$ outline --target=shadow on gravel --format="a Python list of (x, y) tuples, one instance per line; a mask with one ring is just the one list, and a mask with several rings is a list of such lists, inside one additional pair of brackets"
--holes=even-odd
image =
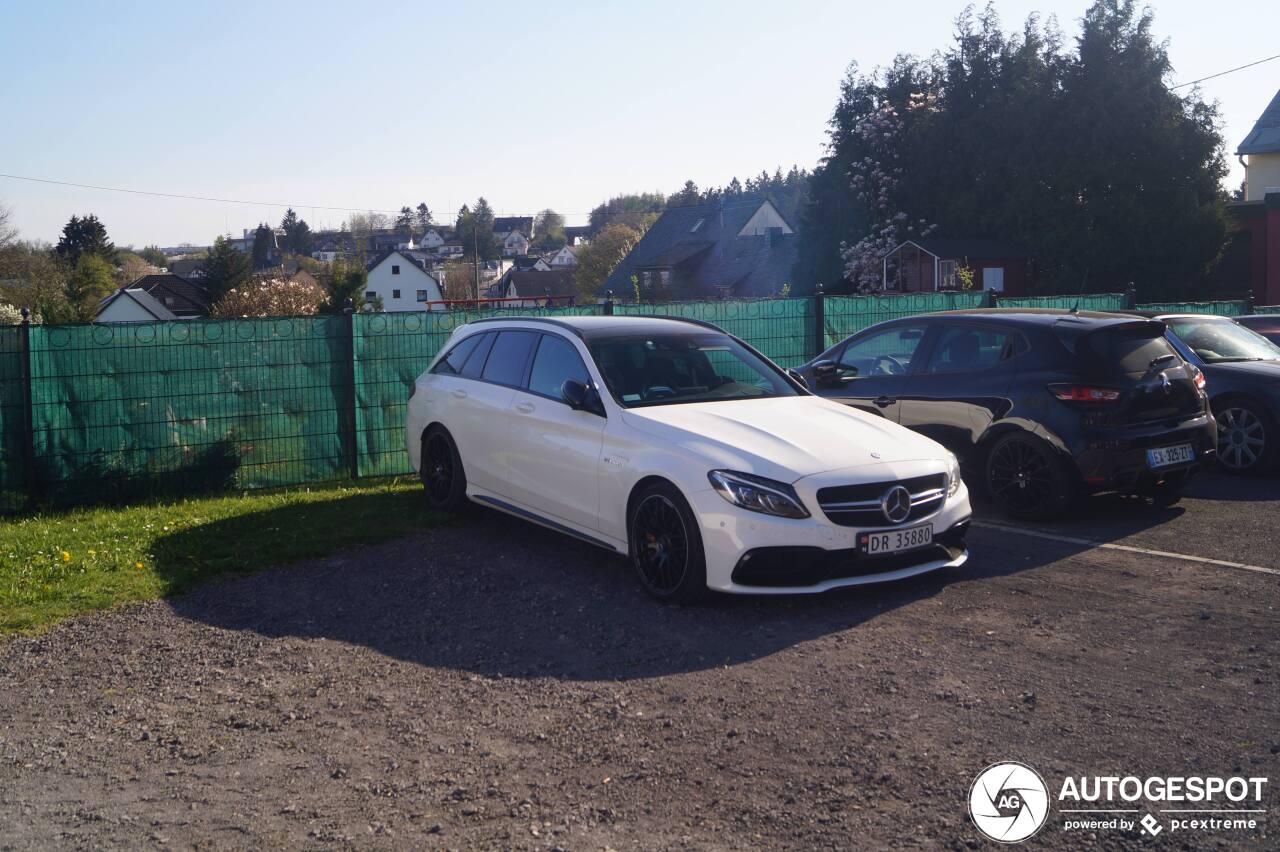
[[(657, 605), (642, 594), (625, 559), (495, 512), (480, 510), (435, 530), (368, 548), (210, 585), (168, 602), (183, 617), (224, 629), (254, 631), (269, 637), (323, 637), (365, 647), (406, 661), (486, 675), (601, 680), (643, 678), (738, 664), (874, 619), (879, 614), (939, 593), (949, 582), (974, 580), (1033, 568), (1067, 555), (1071, 546), (1044, 548), (1015, 565), (1006, 560), (973, 559), (960, 572), (941, 572), (898, 583), (862, 587), (813, 596), (777, 597), (718, 597), (701, 606), (682, 608)], [(163, 552), (178, 553), (215, 537), (236, 537), (241, 523), (270, 523), (288, 529), (291, 509), (279, 509), (275, 518), (233, 518), (173, 534), (164, 540)]]

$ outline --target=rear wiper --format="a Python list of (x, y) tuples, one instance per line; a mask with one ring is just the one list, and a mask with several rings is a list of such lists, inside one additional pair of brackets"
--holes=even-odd
[(1151, 360), (1148, 367), (1149, 370), (1156, 368), (1158, 364), (1176, 360), (1178, 355), (1171, 353), (1165, 355), (1159, 356)]

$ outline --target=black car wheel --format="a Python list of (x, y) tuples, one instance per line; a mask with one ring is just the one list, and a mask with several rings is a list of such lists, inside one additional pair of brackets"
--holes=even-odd
[(443, 427), (435, 426), (423, 437), (420, 464), (420, 475), (428, 506), (433, 509), (446, 512), (458, 512), (470, 504), (466, 495), (466, 480), (460, 456), (450, 434)]
[(692, 512), (678, 490), (666, 483), (656, 483), (643, 491), (634, 502), (629, 521), (630, 558), (642, 586), (649, 595), (663, 603), (692, 603), (707, 595), (705, 561), (700, 534)]
[(1074, 495), (1065, 467), (1050, 448), (1043, 441), (1031, 436), (1009, 435), (996, 442), (986, 457), (986, 484), (989, 496), (1007, 513), (1021, 519), (1046, 519), (1064, 510)]
[(1254, 473), (1270, 467), (1277, 435), (1274, 421), (1261, 409), (1251, 402), (1240, 400), (1231, 400), (1217, 406), (1215, 412), (1218, 428), (1217, 454), (1220, 461), (1229, 471), (1240, 473)]

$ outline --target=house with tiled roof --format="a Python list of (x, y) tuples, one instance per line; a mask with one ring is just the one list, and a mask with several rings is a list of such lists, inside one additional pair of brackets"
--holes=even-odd
[(189, 319), (207, 316), (212, 299), (207, 289), (197, 282), (186, 279), (171, 273), (158, 273), (143, 276), (104, 299), (99, 308), (100, 313), (123, 290), (136, 290), (145, 293), (179, 319)]
[(796, 256), (796, 233), (769, 200), (747, 196), (665, 210), (607, 279), (600, 293), (610, 292), (616, 300), (631, 301), (638, 285), (641, 299), (680, 300), (769, 297), (778, 295), (789, 281)]
[(1231, 243), (1224, 252), (1224, 272), (1219, 272), (1219, 277), (1247, 284), (1256, 303), (1268, 305), (1280, 304), (1280, 91), (1276, 92), (1235, 152), (1245, 165), (1245, 182), (1241, 199), (1226, 206), (1234, 228)]
[[(381, 299), (383, 311), (419, 311), (428, 309), (428, 302), (438, 303), (444, 300), (439, 275), (434, 269), (435, 258), (422, 252), (399, 249), (392, 249), (383, 252), (367, 264), (368, 283), (364, 294), (366, 303)], [(432, 309), (441, 309), (442, 305), (432, 305)]]
[(488, 291), (488, 297), (503, 299), (502, 307), (544, 307), (550, 299), (553, 304), (573, 303), (576, 294), (572, 270), (546, 270), (536, 269), (518, 270), (512, 267)]
[(146, 291), (140, 288), (121, 288), (102, 300), (99, 304), (95, 322), (102, 323), (127, 322), (143, 322), (163, 320), (178, 320), (177, 316)]

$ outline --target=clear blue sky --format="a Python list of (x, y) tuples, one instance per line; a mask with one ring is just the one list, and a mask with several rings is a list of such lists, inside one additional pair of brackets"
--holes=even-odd
[[(0, 172), (94, 184), (229, 198), (293, 202), (313, 226), (339, 223), (344, 214), (309, 209), (308, 203), (385, 210), (423, 201), (448, 222), (460, 204), (484, 194), (499, 212), (524, 213), (551, 206), (577, 222), (604, 197), (626, 191), (675, 190), (689, 177), (704, 186), (795, 163), (810, 169), (822, 154), (825, 126), (850, 60), (869, 70), (900, 52), (926, 54), (948, 43), (962, 1), (896, 3), (806, 0), (758, 2), (409, 3), (0, 2)], [(284, 207), (165, 200), (0, 179), (0, 202), (12, 207), (24, 238), (53, 240), (71, 214), (96, 212), (118, 244), (207, 243), (217, 234), (280, 219)], [(1179, 83), (1277, 53), (1275, 0), (1218, 4), (1183, 0), (1155, 3), (1157, 33), (1167, 38)], [(1228, 150), (1233, 150), (1280, 85), (1280, 60), (1203, 84), (1205, 96), (1220, 102)], [(1034, 11), (1056, 15), (1068, 36), (1076, 32), (1085, 0), (1006, 0), (996, 5), (1008, 30)], [(1231, 186), (1243, 175), (1232, 155)]]

